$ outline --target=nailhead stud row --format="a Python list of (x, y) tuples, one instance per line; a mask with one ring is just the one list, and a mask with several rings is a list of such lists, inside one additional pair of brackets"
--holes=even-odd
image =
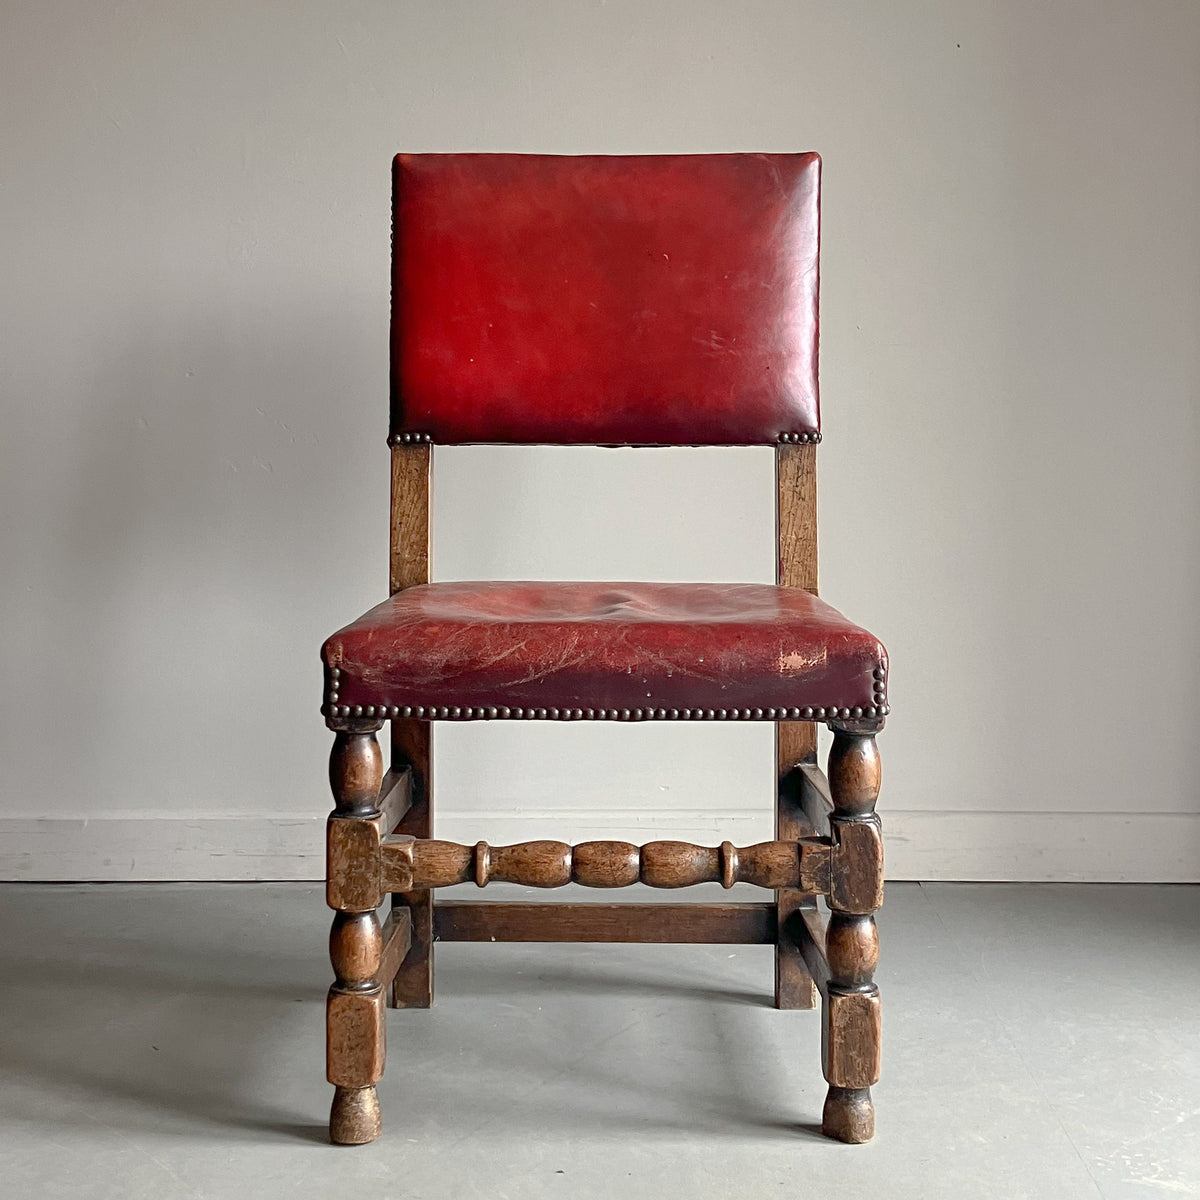
[[(417, 444), (432, 444), (432, 434), (417, 432), (392, 433), (388, 439), (389, 446)], [(785, 444), (813, 444), (820, 443), (823, 435), (818, 431), (811, 432), (783, 432), (778, 435), (778, 442)]]
[(323, 711), (331, 718), (348, 718), (487, 719), (590, 720), (642, 721), (647, 720), (801, 720), (867, 719), (886, 716), (889, 710), (886, 705), (843, 707), (795, 707), (695, 709), (658, 708), (606, 709), (508, 707), (357, 705), (337, 705), (337, 693), (331, 691), (328, 704)]
[(874, 669), (874, 681), (873, 696), (876, 706), (886, 710), (887, 706), (887, 669), (881, 665)]

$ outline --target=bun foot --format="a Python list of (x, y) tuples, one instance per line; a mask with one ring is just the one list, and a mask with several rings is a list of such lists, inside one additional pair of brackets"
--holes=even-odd
[(874, 1107), (869, 1088), (850, 1088), (830, 1086), (824, 1106), (822, 1130), (825, 1136), (847, 1143), (858, 1144), (871, 1141), (875, 1131), (875, 1120)]
[(356, 1145), (372, 1142), (379, 1136), (381, 1129), (380, 1108), (375, 1086), (360, 1088), (336, 1087), (330, 1115), (330, 1138), (335, 1144)]

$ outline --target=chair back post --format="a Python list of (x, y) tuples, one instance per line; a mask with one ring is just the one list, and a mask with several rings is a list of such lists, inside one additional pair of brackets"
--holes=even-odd
[[(391, 449), (391, 481), (389, 594), (431, 581), (432, 445), (423, 444), (392, 444)], [(392, 720), (393, 767), (409, 763), (423, 771), (428, 782), (428, 761), (419, 767), (418, 758), (428, 759), (428, 723), (414, 720)], [(414, 797), (413, 809), (421, 803), (421, 797)]]
[[(818, 595), (817, 485), (815, 444), (784, 444), (775, 448), (776, 499), (777, 585), (803, 589)], [(812, 722), (779, 722), (777, 726), (777, 747), (780, 776), (802, 761), (816, 762), (816, 724)]]
[[(428, 443), (392, 443), (391, 452), (390, 552), (389, 587), (390, 594), (431, 581), (432, 446)], [(392, 769), (408, 766), (412, 769), (411, 803), (394, 832), (424, 838), (433, 836), (432, 781), (432, 722), (412, 719), (396, 719), (391, 722)], [(411, 920), (411, 947), (395, 976), (388, 996), (391, 1007), (428, 1007), (432, 1002), (433, 895), (428, 891), (392, 895), (393, 908), (407, 907)]]
[[(775, 451), (776, 505), (777, 585), (818, 593), (816, 444), (780, 444)], [(817, 727), (814, 722), (776, 722), (777, 791), (775, 837), (784, 841), (798, 838), (809, 827), (803, 804), (800, 763), (815, 769), (817, 758)], [(776, 889), (777, 919), (777, 942), (775, 960), (775, 1006), (784, 1009), (813, 1008), (817, 1002), (817, 988), (789, 925), (814, 903), (813, 896), (795, 888)]]
[(430, 525), (432, 470), (432, 445), (395, 444), (391, 448), (391, 498), (389, 590), (392, 594), (409, 587), (430, 582)]

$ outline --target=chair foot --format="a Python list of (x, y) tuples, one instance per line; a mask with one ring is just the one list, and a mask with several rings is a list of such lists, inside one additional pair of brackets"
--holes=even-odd
[(847, 1143), (859, 1144), (871, 1141), (875, 1131), (875, 1116), (874, 1107), (869, 1087), (853, 1088), (829, 1086), (823, 1112), (822, 1131), (825, 1136)]
[(357, 1145), (373, 1142), (379, 1135), (381, 1130), (380, 1106), (375, 1085), (360, 1088), (336, 1087), (331, 1109), (329, 1128), (331, 1141), (336, 1144)]

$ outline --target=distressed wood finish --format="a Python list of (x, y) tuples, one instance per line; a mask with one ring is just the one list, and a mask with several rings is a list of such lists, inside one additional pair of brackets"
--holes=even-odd
[(385, 989), (390, 985), (409, 950), (411, 945), (411, 917), (408, 908), (399, 907), (392, 910), (383, 928), (382, 935), (383, 943), (378, 977)]
[(781, 586), (799, 588), (818, 594), (816, 445), (781, 445), (776, 448), (777, 514), (777, 583)]
[(396, 445), (391, 448), (391, 498), (389, 591), (393, 594), (403, 589), (430, 581), (430, 525), (432, 470), (432, 446), (426, 445)]
[(831, 821), (831, 828), (834, 841), (828, 895), (831, 909), (847, 914), (869, 915), (883, 905), (883, 846), (881, 826), (878, 818), (865, 818), (860, 821)]
[(387, 772), (382, 785), (378, 804), (381, 814), (381, 827), (385, 836), (394, 832), (411, 806), (412, 782), (412, 775), (407, 767), (402, 766), (398, 770), (395, 766)]
[(379, 906), (385, 893), (381, 883), (380, 859), (382, 838), (382, 819), (379, 813), (359, 814), (335, 812), (327, 820), (327, 871), (326, 896), (328, 907), (347, 912), (369, 911)]
[(407, 892), (473, 882), (482, 887), (493, 881), (550, 889), (572, 883), (595, 888), (619, 888), (639, 883), (655, 888), (672, 889), (719, 881), (726, 889), (739, 882), (767, 888), (798, 888), (807, 893), (829, 889), (830, 845), (826, 839), (776, 840), (739, 849), (726, 841), (716, 848), (675, 841), (655, 841), (640, 847), (624, 842), (595, 841), (574, 846), (555, 841), (536, 841), (494, 848), (483, 841), (471, 847), (444, 841), (393, 836), (381, 844), (383, 889)]
[[(391, 450), (390, 593), (431, 581), (431, 510), (433, 450), (429, 444), (393, 445)], [(409, 771), (408, 807), (391, 831), (427, 839), (433, 830), (432, 723), (409, 718), (392, 720), (392, 769)], [(397, 1008), (428, 1008), (433, 1002), (433, 896), (428, 892), (393, 894), (393, 908), (404, 908), (409, 912), (411, 945), (387, 992), (390, 1005)]]
[(816, 833), (822, 836), (828, 836), (830, 829), (830, 816), (833, 810), (833, 803), (830, 794), (828, 780), (823, 772), (815, 762), (799, 763), (797, 780), (799, 805), (805, 817)]
[(434, 926), (438, 941), (642, 943), (671, 944), (769, 944), (776, 940), (775, 904), (763, 903), (712, 904), (552, 903), (477, 901), (443, 901), (436, 906)]
[(328, 823), (327, 898), (336, 911), (328, 945), (335, 978), (327, 998), (327, 1079), (336, 1086), (330, 1117), (330, 1139), (340, 1144), (359, 1144), (374, 1140), (380, 1132), (380, 1117), (375, 1085), (383, 1074), (385, 1055), (384, 996), (379, 976), (385, 940), (375, 910), (383, 896), (379, 886), (381, 815), (377, 806), (382, 778), (382, 759), (374, 728), (360, 726), (337, 731), (330, 759), (330, 779), (335, 805)]
[(878, 957), (878, 936), (873, 913), (882, 900), (883, 862), (878, 820), (874, 811), (881, 780), (880, 762), (873, 731), (861, 722), (835, 726), (828, 772), (833, 811), (829, 820), (833, 842), (829, 923), (825, 933), (824, 949), (830, 975), (824, 991), (822, 1038), (822, 1066), (829, 1088), (823, 1112), (823, 1131), (829, 1136), (847, 1142), (868, 1142), (874, 1135), (874, 1109), (869, 1087), (879, 1079), (881, 1035), (879, 991), (872, 980)]
[[(776, 891), (778, 937), (775, 955), (775, 1006), (780, 1009), (812, 1009), (817, 1003), (817, 989), (798, 947), (789, 933), (789, 921), (792, 915), (813, 898), (804, 890), (788, 887)], [(792, 756), (804, 753), (815, 752), (814, 724), (789, 722), (776, 725), (776, 745), (778, 772), (775, 831), (777, 839), (788, 840), (800, 835), (800, 831), (814, 831), (803, 810), (800, 794), (801, 779), (799, 771), (803, 761)]]
[[(433, 1001), (433, 895), (427, 891), (407, 891), (385, 887), (385, 891), (393, 891), (393, 906), (406, 908), (410, 915), (412, 946), (400, 967), (389, 990), (389, 1002), (395, 1008), (429, 1008)], [(392, 721), (393, 745), (393, 762), (406, 764), (410, 771), (410, 805), (397, 826), (397, 834), (414, 837), (428, 837), (432, 833), (433, 819), (432, 796), (432, 724), (427, 722), (412, 720)]]
[(789, 932), (799, 947), (805, 962), (816, 985), (823, 995), (828, 985), (829, 972), (826, 943), (826, 925), (816, 905), (812, 903), (796, 910), (789, 919)]
[[(782, 445), (776, 448), (776, 501), (777, 584), (797, 588), (818, 593), (816, 482), (816, 444), (802, 445)], [(776, 755), (778, 778), (775, 837), (786, 840), (798, 837), (801, 824), (806, 824), (796, 770), (817, 760), (817, 728), (814, 722), (779, 722), (776, 726)], [(775, 896), (778, 907), (778, 938), (775, 957), (775, 1005), (781, 1009), (811, 1009), (817, 1004), (817, 989), (798, 947), (788, 932), (790, 917), (812, 899), (797, 889), (780, 889)]]

